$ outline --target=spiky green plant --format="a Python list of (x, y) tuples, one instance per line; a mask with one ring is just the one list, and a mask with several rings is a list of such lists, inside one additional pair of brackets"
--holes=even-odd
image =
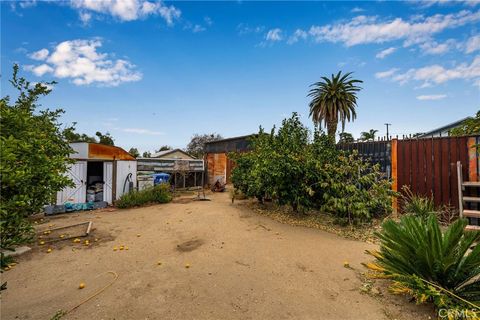
[(436, 214), (436, 210), (434, 202), (432, 197), (423, 197), (415, 194), (407, 187), (403, 187), (404, 195), (402, 196), (403, 202), (403, 210), (405, 213), (414, 215), (414, 216), (422, 218), (425, 222), (431, 214)]
[(380, 241), (380, 251), (366, 251), (371, 255), (375, 257), (376, 261), (365, 265), (369, 268), (377, 272), (382, 276), (395, 280), (391, 290), (396, 293), (407, 293), (415, 297), (418, 302), (433, 301), (439, 308), (458, 304), (471, 307), (480, 304), (480, 246), (471, 249), (472, 245), (480, 239), (480, 231), (465, 231), (466, 219), (460, 219), (451, 224), (443, 233), (435, 215), (431, 215), (426, 221), (421, 218), (406, 214), (399, 222), (388, 220), (382, 224), (382, 231), (376, 233)]

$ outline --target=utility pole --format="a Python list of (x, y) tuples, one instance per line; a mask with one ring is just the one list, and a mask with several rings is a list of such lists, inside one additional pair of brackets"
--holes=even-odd
[(391, 124), (389, 123), (385, 123), (386, 127), (387, 142), (388, 140), (389, 142), (389, 126), (391, 126)]

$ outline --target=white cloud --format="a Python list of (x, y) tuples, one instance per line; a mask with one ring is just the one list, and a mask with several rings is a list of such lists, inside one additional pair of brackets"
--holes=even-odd
[[(97, 52), (97, 48), (102, 47), (102, 41), (98, 40), (77, 40), (65, 41), (57, 45), (50, 54), (42, 56), (44, 63), (37, 66), (29, 66), (26, 68), (38, 76), (42, 76), (48, 72), (59, 78), (70, 78), (75, 85), (83, 85), (96, 84), (108, 86), (116, 86), (124, 82), (137, 81), (142, 78), (142, 74), (134, 69), (135, 66), (128, 61), (122, 59), (112, 60), (108, 54)], [(43, 49), (38, 52), (47, 49)]]
[(435, 95), (421, 95), (416, 97), (417, 100), (425, 101), (426, 100), (439, 100), (443, 99), (447, 97), (447, 95), (443, 94), (437, 94)]
[(49, 53), (49, 50), (47, 49), (41, 49), (41, 50), (34, 52), (29, 55), (30, 58), (36, 60), (45, 60)]
[(410, 1), (415, 4), (420, 6), (420, 8), (426, 8), (430, 7), (434, 5), (446, 5), (459, 4), (463, 4), (468, 6), (472, 6), (472, 7), (477, 5), (480, 4), (480, 1), (476, 0), (416, 0)]
[(457, 45), (456, 41), (452, 39), (450, 39), (442, 43), (438, 43), (435, 41), (427, 41), (419, 45), (421, 49), (424, 54), (436, 55), (445, 53), (449, 51)]
[(305, 31), (301, 29), (297, 29), (294, 33), (294, 34), (289, 37), (287, 41), (288, 44), (293, 44), (299, 41), (300, 40), (306, 40), (308, 36), (308, 33)]
[(422, 82), (421, 88), (429, 87), (434, 84), (441, 84), (456, 79), (471, 80), (476, 81), (480, 80), (480, 55), (475, 57), (471, 64), (463, 63), (452, 68), (446, 68), (437, 64), (423, 67), (421, 68), (414, 68), (410, 69), (406, 72), (399, 74), (393, 73), (384, 75), (383, 78), (390, 78), (394, 81), (403, 84), (413, 81), (418, 81)]
[(282, 30), (279, 28), (275, 28), (268, 31), (265, 37), (266, 40), (269, 41), (275, 42), (283, 40), (282, 39)]
[(326, 41), (335, 43), (339, 42), (343, 43), (347, 46), (353, 46), (361, 44), (376, 43), (383, 43), (396, 40), (404, 40), (404, 45), (408, 46), (417, 43), (422, 43), (430, 39), (432, 35), (447, 29), (453, 28), (480, 21), (480, 11), (473, 12), (466, 10), (459, 11), (461, 12), (446, 15), (438, 14), (428, 17), (420, 16), (416, 16), (407, 21), (400, 18), (395, 18), (391, 20), (380, 21), (378, 17), (366, 16), (358, 16), (345, 23), (330, 24), (322, 26), (313, 25), (309, 30), (309, 34), (315, 41), (320, 42)]
[(396, 68), (393, 68), (386, 71), (380, 72), (375, 73), (375, 77), (378, 79), (390, 78), (392, 76), (400, 69)]
[(393, 53), (398, 49), (394, 47), (391, 47), (384, 50), (383, 50), (376, 54), (376, 58), (381, 59), (382, 59)]
[(86, 13), (91, 12), (110, 15), (122, 21), (130, 21), (144, 18), (150, 15), (159, 15), (165, 20), (168, 25), (172, 25), (176, 19), (180, 18), (181, 11), (172, 5), (168, 6), (161, 1), (131, 0), (71, 0), (71, 6), (76, 9), (80, 10), (80, 17)]
[(159, 131), (153, 131), (148, 129), (140, 128), (123, 128), (122, 131), (129, 133), (141, 134), (148, 135), (164, 135), (164, 133)]
[(350, 12), (354, 13), (358, 13), (363, 12), (366, 10), (359, 7), (354, 7)]
[(480, 50), (480, 35), (475, 35), (477, 36), (473, 36), (467, 40), (466, 45), (465, 52), (467, 53), (471, 53), (475, 51)]
[(264, 31), (266, 27), (262, 26), (258, 26), (252, 27), (247, 24), (243, 23), (239, 23), (236, 28), (239, 35), (243, 35), (253, 33), (259, 33)]
[(209, 26), (211, 26), (213, 23), (213, 21), (210, 17), (206, 16), (204, 18), (204, 22)]
[(79, 14), (79, 17), (83, 24), (86, 25), (89, 23), (92, 17), (92, 14), (89, 12), (82, 12), (82, 10)]
[(196, 24), (192, 29), (192, 32), (195, 33), (202, 32), (206, 30), (206, 28), (200, 25)]

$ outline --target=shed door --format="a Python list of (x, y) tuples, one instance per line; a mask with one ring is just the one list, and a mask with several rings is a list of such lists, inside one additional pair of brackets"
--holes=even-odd
[(67, 202), (80, 203), (86, 202), (86, 191), (87, 169), (87, 161), (77, 161), (76, 163), (72, 164), (66, 174), (73, 182), (76, 185), (73, 187), (69, 187), (65, 188), (57, 193), (57, 204), (61, 205)]
[(133, 182), (134, 189), (136, 187), (137, 175), (137, 161), (118, 160), (120, 161), (116, 161), (116, 187), (115, 185), (116, 191), (116, 197), (117, 201), (125, 192), (126, 194), (129, 190), (129, 181)]
[(112, 187), (113, 167), (113, 162), (104, 162), (103, 172), (104, 176), (103, 178), (104, 182), (103, 198), (107, 203), (111, 204), (112, 202)]

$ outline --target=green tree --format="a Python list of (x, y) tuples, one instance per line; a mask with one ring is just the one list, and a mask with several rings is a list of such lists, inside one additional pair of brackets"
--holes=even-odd
[(74, 127), (77, 123), (75, 121), (71, 127), (64, 130), (64, 135), (68, 142), (81, 142), (96, 143), (97, 141), (95, 137), (92, 137), (85, 134), (80, 134), (76, 132)]
[(187, 146), (186, 151), (189, 154), (193, 156), (198, 158), (202, 158), (205, 153), (205, 143), (213, 141), (215, 141), (223, 139), (223, 137), (219, 134), (213, 133), (211, 134), (195, 134), (191, 139), (191, 140)]
[(363, 141), (374, 141), (375, 139), (376, 134), (378, 131), (379, 130), (371, 129), (367, 132), (362, 132), (361, 134), (361, 138), (359, 138)]
[(362, 88), (356, 85), (364, 81), (351, 78), (352, 72), (344, 74), (340, 71), (336, 75), (332, 74), (331, 78), (321, 77), (322, 81), (316, 82), (310, 86), (314, 87), (310, 90), (308, 96), (312, 98), (309, 104), (310, 114), (315, 125), (321, 125), (322, 121), (326, 126), (328, 134), (334, 141), (339, 120), (342, 125), (342, 130), (344, 129), (346, 120), (351, 121), (356, 119), (357, 94)]
[(102, 132), (97, 131), (96, 134), (96, 135), (98, 138), (98, 142), (101, 144), (107, 145), (114, 146), (114, 140), (112, 136), (111, 136), (109, 132), (107, 132), (104, 134), (100, 133)]
[(173, 149), (172, 147), (167, 145), (165, 145), (161, 146), (158, 150), (155, 150), (156, 153), (169, 150)]
[(147, 151), (145, 151), (144, 153), (143, 151), (142, 157), (145, 158), (150, 158), (151, 157), (151, 153)]
[(18, 92), (18, 98), (12, 103), (9, 96), (3, 97), (0, 101), (1, 127), (0, 142), (0, 173), (1, 177), (0, 210), (1, 219), (0, 223), (1, 249), (10, 248), (15, 245), (27, 242), (33, 238), (33, 228), (26, 218), (32, 214), (40, 212), (45, 204), (51, 203), (58, 191), (72, 184), (69, 178), (65, 175), (71, 162), (69, 156), (73, 151), (70, 147), (59, 122), (63, 110), (39, 110), (38, 98), (49, 94), (51, 91), (46, 84), (38, 83), (33, 85), (25, 79), (17, 76), (19, 68), (16, 64), (13, 69), (13, 77), (10, 83)]
[(352, 134), (347, 132), (343, 132), (338, 135), (340, 136), (339, 143), (352, 143), (354, 142), (354, 138)]
[(453, 136), (469, 135), (480, 134), (480, 111), (478, 111), (475, 116), (466, 120), (458, 127), (451, 130), (450, 133)]
[(140, 154), (137, 148), (132, 147), (131, 149), (130, 147), (129, 154), (136, 158), (140, 156)]

